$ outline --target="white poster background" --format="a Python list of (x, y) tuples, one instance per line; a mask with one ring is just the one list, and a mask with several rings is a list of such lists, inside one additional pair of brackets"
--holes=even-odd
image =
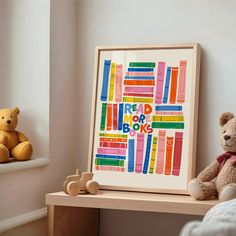
[[(124, 50), (102, 51), (100, 53), (98, 69), (99, 71), (97, 84), (97, 99), (96, 103), (94, 141), (92, 156), (92, 171), (94, 174), (94, 179), (99, 182), (100, 185), (113, 186), (125, 188), (129, 187), (133, 188), (142, 189), (146, 188), (155, 190), (161, 189), (186, 190), (187, 188), (187, 182), (188, 166), (191, 156), (188, 156), (189, 151), (188, 150), (190, 138), (189, 139), (190, 131), (190, 108), (191, 100), (195, 94), (191, 94), (193, 71), (193, 48), (185, 49), (154, 49), (150, 50), (146, 49), (140, 50)], [(174, 136), (175, 131), (179, 131), (183, 132), (183, 140), (182, 157), (180, 171), (180, 175), (178, 176), (159, 174), (155, 174), (155, 168), (153, 174), (134, 173), (136, 172), (128, 173), (128, 147), (127, 150), (127, 157), (125, 161), (125, 172), (95, 170), (95, 165), (96, 151), (99, 146), (99, 139), (102, 101), (100, 100), (103, 77), (104, 60), (110, 60), (115, 63), (123, 65), (122, 89), (124, 89), (123, 80), (129, 66), (129, 62), (155, 62), (156, 64), (154, 71), (156, 80), (157, 71), (156, 71), (158, 62), (166, 62), (165, 73), (167, 66), (175, 67), (179, 67), (180, 63), (180, 60), (187, 60), (186, 77), (185, 103), (181, 104), (177, 103), (173, 105), (182, 105), (184, 114), (184, 129), (180, 130), (166, 129), (166, 136)], [(122, 131), (104, 131), (104, 133), (118, 133), (122, 134)], [(147, 135), (145, 135), (144, 155), (143, 162), (145, 157)], [(158, 129), (154, 129), (153, 136), (158, 136)], [(153, 114), (155, 114), (155, 104), (153, 104)], [(156, 84), (154, 87), (154, 97), (155, 95)], [(108, 86), (108, 96), (109, 94), (109, 84)], [(157, 158), (154, 164), (156, 168), (156, 164)], [(136, 136), (134, 136), (136, 145)], [(173, 144), (173, 151), (174, 153), (174, 142)], [(151, 158), (151, 150), (150, 152), (150, 160)], [(168, 103), (162, 105), (169, 105)], [(173, 159), (173, 153), (172, 154), (172, 161)], [(179, 72), (178, 74), (178, 80), (179, 78)]]

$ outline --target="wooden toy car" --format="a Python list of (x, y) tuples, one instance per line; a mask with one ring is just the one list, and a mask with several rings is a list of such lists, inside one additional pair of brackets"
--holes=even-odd
[(95, 181), (92, 180), (93, 176), (93, 173), (89, 172), (83, 172), (82, 175), (78, 169), (77, 169), (75, 175), (67, 176), (67, 177), (63, 184), (63, 188), (64, 192), (72, 196), (76, 196), (76, 195), (88, 192), (91, 194), (97, 194), (99, 190), (99, 184)]

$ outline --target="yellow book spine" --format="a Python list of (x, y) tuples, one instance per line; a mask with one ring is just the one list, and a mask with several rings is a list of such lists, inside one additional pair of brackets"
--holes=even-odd
[(114, 63), (112, 63), (111, 67), (110, 82), (109, 97), (109, 101), (112, 102), (114, 97), (114, 88), (115, 80), (116, 68), (116, 64)]
[(154, 173), (154, 169), (156, 157), (157, 143), (157, 137), (154, 137), (153, 140), (152, 149), (151, 156), (151, 160), (149, 169), (149, 173), (152, 174)]

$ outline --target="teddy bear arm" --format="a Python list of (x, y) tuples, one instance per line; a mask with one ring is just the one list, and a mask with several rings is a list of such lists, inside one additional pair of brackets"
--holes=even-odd
[(0, 144), (7, 145), (8, 141), (7, 137), (4, 135), (0, 133)]
[(208, 166), (202, 171), (198, 174), (197, 179), (203, 182), (208, 182), (214, 179), (219, 174), (220, 168), (220, 163), (219, 165), (218, 161), (216, 161), (212, 163)]
[(17, 135), (19, 140), (21, 143), (29, 140), (28, 139), (23, 133), (22, 133), (18, 131), (17, 130)]

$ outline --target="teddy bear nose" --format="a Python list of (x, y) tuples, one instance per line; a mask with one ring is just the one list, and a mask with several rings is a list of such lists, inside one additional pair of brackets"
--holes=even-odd
[(228, 135), (224, 135), (224, 138), (226, 141), (230, 139), (232, 137)]
[(7, 120), (7, 123), (10, 124), (11, 124), (11, 120)]

